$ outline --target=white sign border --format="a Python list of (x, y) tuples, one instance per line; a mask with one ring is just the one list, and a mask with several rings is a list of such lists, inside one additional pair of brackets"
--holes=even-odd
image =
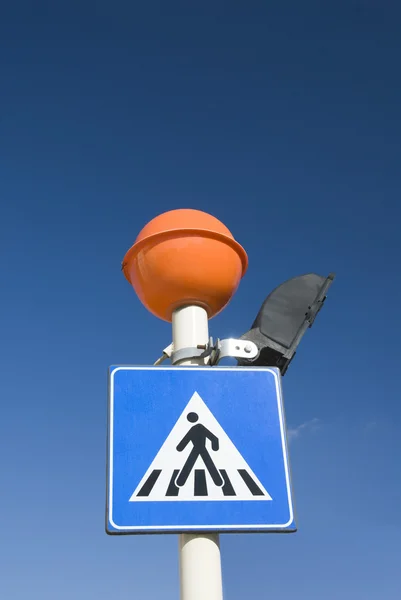
[[(108, 522), (115, 531), (111, 531), (106, 527), (107, 533), (152, 532), (158, 533), (169, 532), (173, 533), (202, 531), (217, 532), (241, 532), (241, 530), (252, 532), (287, 529), (294, 521), (294, 515), (287, 446), (283, 402), (279, 371), (275, 368), (253, 367), (191, 367), (187, 366), (183, 367), (139, 366), (116, 366), (109, 374), (109, 402), (108, 437), (108, 469), (107, 512)], [(207, 372), (225, 371), (223, 372), (236, 371), (270, 372), (274, 376), (277, 395), (279, 419), (287, 490), (287, 495), (290, 517), (285, 524), (273, 524), (263, 525), (259, 524), (235, 525), (176, 525), (128, 526), (118, 525), (114, 522), (112, 513), (113, 507), (113, 458), (114, 424), (114, 374), (120, 370), (161, 371), (183, 370), (187, 371), (200, 370)]]

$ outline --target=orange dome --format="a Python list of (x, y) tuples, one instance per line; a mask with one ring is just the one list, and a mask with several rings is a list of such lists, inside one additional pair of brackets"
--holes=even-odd
[(173, 310), (185, 305), (197, 305), (205, 307), (210, 319), (221, 311), (231, 299), (247, 269), (248, 260), (245, 250), (234, 239), (227, 227), (213, 216), (198, 210), (190, 209), (177, 209), (162, 214), (153, 219), (141, 230), (134, 244), (124, 257), (123, 266), (124, 275), (132, 285), (140, 300), (149, 311), (165, 321), (171, 321)]

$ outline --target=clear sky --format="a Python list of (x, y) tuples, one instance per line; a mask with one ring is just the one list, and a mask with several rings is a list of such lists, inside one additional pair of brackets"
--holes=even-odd
[(147, 313), (120, 272), (120, 261), (144, 224), (163, 210), (186, 207), (204, 209), (224, 221), (249, 254), (249, 270), (228, 308), (211, 322), (211, 334), (221, 337), (240, 335), (249, 328), (265, 296), (284, 279), (310, 271), (338, 274), (325, 306), (305, 338), (283, 382), (299, 531), (292, 535), (225, 535), (221, 545), (226, 599), (400, 599), (400, 424), (400, 196), (401, 14), (396, 2), (353, 1), (143, 2), (114, 1), (29, 2), (22, 0), (3, 4), (0, 21), (1, 371), (1, 491), (0, 596), (6, 599), (75, 600), (126, 598), (173, 600), (178, 597), (177, 536), (108, 537), (104, 531), (107, 368), (114, 363), (151, 364), (170, 341), (170, 327)]

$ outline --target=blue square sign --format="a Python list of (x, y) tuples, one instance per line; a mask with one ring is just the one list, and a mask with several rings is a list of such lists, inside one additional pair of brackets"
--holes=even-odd
[(112, 366), (109, 375), (109, 408), (106, 531), (111, 534), (205, 531), (224, 532), (296, 532), (291, 488), (280, 373), (276, 368), (214, 367), (156, 367)]

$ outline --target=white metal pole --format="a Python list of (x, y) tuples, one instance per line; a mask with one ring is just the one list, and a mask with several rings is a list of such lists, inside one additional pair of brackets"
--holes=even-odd
[[(223, 600), (221, 562), (219, 540), (219, 534), (190, 534), (179, 535), (180, 588), (181, 592), (181, 600)], [(196, 306), (188, 306), (176, 310), (173, 314), (172, 324), (173, 332), (173, 348), (175, 352), (183, 348), (189, 348), (207, 344), (209, 338), (207, 313), (203, 308)], [(205, 362), (204, 358), (181, 359), (174, 364), (182, 366), (194, 365), (203, 366)]]

